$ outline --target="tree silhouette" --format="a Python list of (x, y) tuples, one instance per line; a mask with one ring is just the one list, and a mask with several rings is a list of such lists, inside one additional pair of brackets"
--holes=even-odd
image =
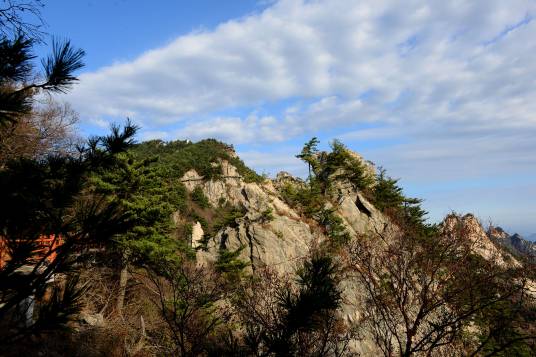
[[(13, 326), (17, 323), (16, 316), (12, 316), (13, 309), (34, 296), (43, 295), (49, 281), (58, 273), (70, 273), (76, 265), (79, 255), (88, 244), (107, 241), (116, 235), (129, 229), (133, 223), (133, 217), (123, 210), (119, 202), (102, 195), (88, 195), (86, 189), (91, 173), (113, 165), (119, 152), (106, 143), (120, 139), (117, 135), (112, 134), (106, 137), (94, 138), (90, 144), (79, 148), (79, 154), (72, 156), (49, 156), (42, 160), (22, 159), (11, 161), (0, 172), (0, 236), (10, 257), (0, 269), (0, 320)], [(54, 242), (62, 239), (62, 244), (51, 244), (44, 247), (38, 246), (41, 236), (54, 236)], [(136, 132), (128, 122), (121, 134), (130, 133), (122, 138), (127, 140)], [(39, 321), (26, 327), (15, 335), (43, 325)], [(62, 309), (49, 309), (49, 311), (59, 311)]]
[[(129, 122), (122, 128), (114, 126), (110, 135), (92, 138), (70, 155), (57, 155), (53, 153), (42, 157), (13, 157), (0, 166), (0, 238), (2, 245), (2, 253), (7, 253), (7, 260), (0, 266), (0, 319), (2, 327), (6, 328), (2, 335), (5, 341), (18, 337), (26, 333), (50, 328), (57, 323), (64, 322), (74, 313), (83, 288), (77, 286), (75, 269), (82, 253), (89, 243), (105, 241), (129, 229), (133, 223), (133, 217), (121, 207), (120, 203), (103, 195), (91, 195), (87, 193), (88, 179), (93, 172), (110, 168), (118, 159), (118, 155), (132, 145), (137, 128)], [(42, 62), (43, 70), (40, 75), (34, 70), (32, 50), (35, 43), (41, 40), (38, 33), (33, 32), (38, 28), (24, 22), (21, 12), (30, 11), (39, 17), (40, 1), (4, 1), (5, 8), (0, 8), (0, 24), (3, 37), (0, 41), (0, 127), (15, 125), (33, 110), (37, 94), (65, 92), (78, 80), (74, 73), (83, 66), (84, 51), (73, 47), (69, 41), (53, 41), (52, 54)], [(64, 273), (66, 285), (52, 294), (53, 298), (35, 313), (33, 300), (44, 295), (52, 280)], [(42, 236), (51, 237), (52, 243), (40, 246)]]

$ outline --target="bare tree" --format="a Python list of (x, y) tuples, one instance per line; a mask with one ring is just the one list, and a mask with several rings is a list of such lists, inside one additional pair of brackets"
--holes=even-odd
[(62, 156), (71, 154), (76, 152), (76, 146), (82, 141), (75, 133), (75, 127), (79, 117), (69, 104), (56, 102), (52, 98), (48, 98), (44, 104), (35, 109), (30, 113), (22, 117), (17, 121), (0, 127), (0, 167), (11, 159), (24, 157), (25, 158), (41, 159), (48, 155), (58, 155)]
[(39, 41), (41, 41), (44, 34), (43, 29), (45, 23), (41, 15), (41, 10), (45, 4), (40, 0), (2, 0), (0, 7), (0, 37), (8, 37), (17, 34)]
[(351, 356), (349, 342), (357, 337), (355, 332), (342, 318), (338, 309), (341, 301), (338, 285), (339, 272), (332, 263), (331, 258), (324, 257), (306, 262), (298, 272), (298, 281), (293, 275), (281, 276), (269, 268), (259, 269), (253, 279), (243, 286), (234, 303), (238, 319), (244, 328), (243, 344), (248, 355), (263, 356)]
[[(354, 243), (349, 252), (350, 270), (365, 289), (363, 310), (365, 315), (364, 322), (374, 337), (377, 344), (386, 356), (395, 355), (410, 356), (420, 352), (429, 355), (445, 347), (452, 348), (467, 341), (464, 337), (471, 328), (478, 337), (463, 345), (464, 354), (479, 353), (487, 348), (501, 327), (490, 323), (486, 316), (500, 319), (520, 317), (512, 313), (512, 309), (525, 307), (535, 299), (527, 293), (527, 280), (521, 268), (499, 266), (494, 259), (486, 259), (474, 254), (472, 240), (468, 238), (466, 227), (460, 226), (448, 231), (422, 232), (407, 229), (387, 237), (381, 233), (373, 237), (363, 237)], [(496, 349), (506, 348), (514, 342), (534, 339), (534, 335), (522, 333), (519, 329), (513, 329), (512, 339), (504, 341), (493, 340)], [(508, 324), (511, 328), (517, 321), (509, 320)]]
[(221, 304), (227, 293), (228, 289), (225, 281), (211, 268), (195, 266), (195, 262), (186, 261), (181, 263), (174, 262), (162, 264), (158, 270), (150, 268), (146, 269), (147, 276), (151, 282), (151, 287), (157, 293), (155, 302), (161, 311), (161, 315), (167, 324), (175, 346), (173, 354), (181, 356), (198, 356), (206, 352), (210, 345), (215, 339), (218, 328), (230, 318), (230, 310), (224, 308)]

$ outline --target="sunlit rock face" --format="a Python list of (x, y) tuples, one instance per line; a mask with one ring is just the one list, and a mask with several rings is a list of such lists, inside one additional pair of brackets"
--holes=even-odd
[(487, 233), (490, 239), (506, 248), (510, 251), (515, 255), (519, 257), (533, 261), (536, 261), (536, 243), (530, 241), (525, 239), (520, 235), (516, 233), (511, 235), (506, 232), (500, 227), (496, 227), (490, 226)]
[[(471, 214), (467, 214), (463, 216), (459, 216), (455, 214), (450, 214), (445, 219), (442, 224), (444, 232), (447, 234), (461, 234), (471, 241), (473, 251), (488, 260), (492, 260), (502, 266), (512, 265), (513, 266), (520, 266), (521, 264), (509, 253), (500, 249), (494, 244), (485, 231), (481, 224), (475, 216)], [(501, 232), (502, 230), (494, 232), (499, 236), (503, 236)]]
[[(282, 193), (285, 187), (292, 186), (302, 188), (306, 185), (305, 181), (284, 172), (279, 173), (274, 180), (267, 179), (259, 183), (248, 183), (240, 175), (237, 169), (225, 160), (215, 164), (221, 168), (222, 176), (217, 179), (206, 180), (193, 169), (185, 173), (181, 180), (190, 193), (199, 186), (212, 206), (218, 208), (222, 201), (242, 209), (245, 213), (231, 224), (214, 233), (206, 244), (206, 249), (197, 249), (197, 262), (201, 265), (216, 261), (221, 249), (235, 250), (242, 248), (240, 259), (249, 263), (248, 269), (250, 274), (264, 267), (269, 267), (281, 274), (291, 276), (310, 251), (328, 238), (323, 227), (313, 220), (303, 216), (299, 212), (284, 201)], [(332, 181), (325, 205), (326, 208), (334, 209), (352, 239), (364, 235), (376, 236), (379, 232), (386, 237), (401, 233), (399, 229), (367, 200), (363, 194), (344, 181)], [(463, 216), (449, 215), (443, 223), (444, 232), (452, 232), (461, 229), (472, 243), (475, 253), (482, 255), (486, 259), (492, 259), (501, 265), (520, 265), (518, 261), (509, 254), (499, 250), (490, 239), (480, 223), (472, 214)], [(344, 303), (341, 309), (345, 319), (351, 322), (358, 322), (363, 313), (361, 300), (364, 295), (364, 290), (354, 279), (343, 280), (341, 282)], [(364, 335), (362, 339), (353, 343), (353, 349), (363, 355), (375, 355), (380, 354), (371, 336)], [(203, 229), (197, 221), (192, 229), (192, 247), (198, 248), (203, 238)], [(499, 238), (506, 237), (504, 231), (496, 229), (493, 234)], [(374, 174), (374, 167), (368, 164), (367, 169), (370, 175)], [(355, 154), (358, 159), (364, 161), (359, 155)]]
[[(261, 183), (246, 183), (235, 168), (225, 160), (218, 163), (222, 170), (222, 177), (215, 180), (205, 180), (194, 170), (188, 171), (181, 179), (189, 192), (200, 186), (212, 206), (216, 207), (223, 201), (245, 210), (244, 216), (237, 219), (234, 227), (226, 227), (219, 232), (208, 242), (207, 251), (198, 251), (198, 260), (203, 261), (214, 260), (220, 249), (237, 249), (244, 246), (241, 258), (249, 262), (252, 270), (258, 267), (270, 266), (279, 271), (287, 273), (293, 272), (301, 259), (307, 256), (311, 247), (328, 238), (313, 220), (305, 218), (283, 201), (280, 190), (285, 184), (304, 186), (304, 181), (281, 171), (274, 180), (266, 180)], [(336, 213), (343, 219), (343, 223), (351, 236), (376, 232), (384, 230), (388, 220), (358, 192), (341, 182), (331, 194), (331, 201), (336, 202)], [(198, 244), (200, 227), (194, 227), (196, 237), (192, 240), (192, 244)], [(266, 212), (270, 212), (270, 219), (265, 219)], [(326, 208), (334, 208), (328, 202)]]
[(509, 238), (509, 234), (504, 231), (501, 227), (498, 227), (490, 226), (487, 233), (489, 234), (487, 235), (491, 238), (502, 240)]
[[(217, 207), (223, 202), (243, 209), (245, 213), (230, 226), (224, 227), (210, 238), (205, 249), (197, 249), (197, 262), (201, 265), (216, 261), (220, 249), (234, 250), (242, 248), (240, 259), (249, 263), (248, 269), (251, 274), (257, 269), (269, 267), (281, 274), (288, 275), (293, 274), (312, 249), (328, 238), (323, 227), (311, 219), (303, 216), (283, 200), (281, 190), (287, 185), (304, 188), (305, 182), (301, 179), (284, 172), (279, 173), (274, 180), (266, 180), (260, 183), (247, 183), (232, 165), (225, 161), (215, 163), (222, 168), (222, 176), (217, 179), (206, 180), (193, 169), (185, 173), (181, 180), (190, 193), (199, 186), (212, 206)], [(325, 208), (333, 208), (352, 238), (364, 234), (384, 231), (389, 222), (362, 194), (343, 182), (334, 183), (335, 189), (331, 190)], [(358, 299), (360, 287), (350, 281), (341, 282), (345, 303), (342, 307), (343, 314), (348, 321), (357, 321), (361, 316)], [(371, 336), (354, 345), (355, 350), (363, 354), (369, 355), (377, 353)], [(197, 221), (193, 226), (191, 236), (192, 247), (198, 248), (203, 237), (203, 229)], [(369, 170), (373, 170), (373, 166), (368, 166)]]

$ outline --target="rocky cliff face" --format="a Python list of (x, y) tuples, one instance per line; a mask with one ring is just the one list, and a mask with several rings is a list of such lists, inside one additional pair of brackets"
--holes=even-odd
[[(220, 163), (223, 176), (219, 179), (206, 181), (193, 170), (188, 171), (181, 179), (190, 193), (198, 186), (202, 189), (212, 206), (216, 207), (223, 201), (244, 209), (245, 213), (243, 217), (237, 218), (232, 226), (225, 227), (209, 240), (206, 251), (198, 251), (198, 262), (214, 260), (220, 248), (233, 250), (243, 247), (241, 258), (249, 262), (251, 270), (268, 265), (283, 273), (293, 272), (298, 262), (308, 254), (310, 249), (327, 238), (323, 229), (314, 221), (304, 218), (295, 210), (285, 203), (279, 190), (285, 182), (300, 185), (304, 182), (285, 173), (279, 174), (275, 180), (267, 180), (261, 183), (246, 183), (234, 168), (226, 160)], [(384, 230), (388, 220), (359, 193), (350, 188), (340, 187), (336, 195), (336, 205), (327, 204), (328, 209), (333, 207), (351, 236)], [(197, 247), (203, 235), (201, 226), (196, 223), (192, 235), (192, 244)]]
[(496, 227), (490, 226), (487, 233), (490, 238), (498, 240), (504, 240), (508, 238), (509, 238), (509, 234), (504, 231), (501, 227)]
[[(490, 239), (488, 235), (483, 228), (481, 224), (475, 216), (471, 214), (466, 214), (463, 218), (453, 214), (446, 217), (443, 223), (443, 228), (445, 232), (456, 234), (456, 231), (466, 233), (468, 238), (472, 243), (472, 248), (476, 253), (489, 260), (493, 260), (498, 264), (502, 266), (510, 265), (517, 266), (522, 264), (510, 254), (498, 248)], [(496, 239), (504, 239), (505, 233), (500, 229), (493, 232), (498, 238)]]
[[(279, 173), (273, 181), (268, 179), (260, 183), (249, 183), (244, 180), (235, 167), (225, 160), (221, 160), (216, 164), (221, 167), (222, 176), (217, 179), (206, 180), (193, 169), (185, 173), (181, 180), (190, 193), (199, 186), (212, 206), (217, 207), (223, 202), (242, 208), (245, 212), (243, 216), (235, 219), (232, 225), (223, 228), (212, 237), (206, 245), (207, 249), (198, 251), (198, 261), (202, 263), (216, 259), (219, 249), (233, 250), (243, 247), (241, 258), (249, 262), (251, 271), (264, 266), (269, 266), (283, 273), (292, 272), (301, 258), (307, 256), (311, 248), (328, 238), (324, 228), (314, 221), (303, 216), (285, 202), (282, 196), (283, 187), (289, 184), (303, 187), (304, 181), (284, 172)], [(326, 207), (334, 210), (351, 237), (371, 233), (378, 233), (396, 229), (385, 216), (372, 205), (362, 194), (343, 182), (337, 182), (330, 191)], [(471, 213), (461, 217), (450, 214), (442, 224), (446, 231), (460, 229), (466, 230), (476, 252), (488, 259), (496, 259), (499, 264), (519, 264), (512, 256), (497, 248), (476, 218)], [(205, 233), (200, 224), (196, 222), (192, 231), (192, 244), (195, 248), (200, 245)], [(502, 229), (496, 228), (491, 236), (495, 239), (507, 239), (508, 235)], [(354, 154), (358, 159), (363, 160), (360, 155)], [(367, 164), (372, 174), (373, 167)]]
[(525, 239), (520, 235), (516, 233), (516, 234), (511, 235), (506, 232), (500, 227), (495, 227), (491, 226), (488, 230), (487, 234), (490, 239), (500, 245), (503, 246), (509, 250), (515, 255), (523, 259), (527, 259), (532, 261), (536, 261), (536, 243), (530, 241)]
[[(315, 246), (328, 239), (326, 229), (313, 220), (305, 217), (285, 202), (282, 192), (289, 185), (303, 188), (306, 182), (287, 173), (279, 173), (274, 181), (268, 179), (260, 183), (248, 183), (228, 161), (222, 160), (215, 164), (222, 168), (222, 176), (217, 179), (206, 180), (193, 169), (185, 173), (181, 180), (190, 193), (200, 188), (212, 206), (217, 207), (224, 202), (243, 209), (244, 214), (214, 234), (207, 241), (201, 225), (198, 221), (192, 228), (192, 246), (197, 247), (203, 245), (206, 249), (198, 249), (197, 254), (198, 264), (205, 264), (216, 260), (221, 249), (235, 250), (242, 248), (240, 259), (250, 264), (248, 268), (251, 272), (267, 266), (282, 274), (291, 274)], [(343, 182), (339, 182), (334, 184), (325, 205), (341, 218), (342, 224), (352, 238), (369, 233), (375, 234), (388, 232), (396, 234), (397, 228), (358, 191)], [(460, 216), (450, 215), (443, 224), (445, 230), (463, 229), (469, 233), (468, 237), (472, 242), (474, 251), (487, 259), (494, 259), (499, 265), (520, 264), (512, 256), (498, 249), (490, 239), (478, 221), (473, 215)], [(360, 287), (353, 282), (342, 281), (344, 302), (342, 309), (346, 319), (355, 321), (360, 317), (359, 306)], [(354, 349), (365, 355), (373, 355), (377, 353), (371, 336), (365, 336)], [(372, 175), (374, 167), (368, 166)]]
[[(326, 230), (313, 220), (303, 216), (284, 201), (281, 191), (288, 184), (299, 186), (306, 185), (301, 179), (293, 177), (287, 173), (279, 173), (275, 180), (266, 180), (261, 183), (247, 183), (226, 160), (218, 163), (222, 168), (222, 177), (216, 180), (205, 180), (194, 170), (188, 171), (181, 179), (190, 193), (199, 186), (213, 207), (217, 207), (223, 201), (237, 207), (243, 208), (245, 213), (242, 217), (238, 218), (230, 225), (221, 229), (207, 242), (205, 250), (198, 250), (197, 255), (198, 265), (216, 260), (220, 249), (235, 250), (243, 247), (240, 258), (250, 264), (248, 268), (251, 272), (264, 267), (269, 267), (281, 274), (292, 274), (313, 248), (328, 238)], [(359, 193), (347, 185), (341, 184), (332, 193), (326, 208), (333, 209), (336, 215), (342, 219), (342, 224), (352, 238), (360, 234), (383, 232), (389, 224), (389, 220)], [(342, 308), (345, 318), (354, 321), (360, 317), (356, 307), (359, 288), (349, 282), (342, 282), (345, 303)], [(357, 351), (366, 355), (377, 354), (370, 336), (354, 346)], [(192, 229), (192, 246), (199, 246), (205, 235), (198, 222)]]

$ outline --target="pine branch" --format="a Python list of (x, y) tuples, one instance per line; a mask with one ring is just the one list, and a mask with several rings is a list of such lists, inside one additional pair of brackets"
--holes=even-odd
[(53, 53), (47, 59), (42, 61), (47, 80), (44, 84), (37, 86), (47, 90), (65, 93), (75, 81), (79, 79), (72, 74), (76, 71), (85, 66), (82, 60), (86, 53), (81, 49), (76, 49), (72, 47), (70, 41), (61, 42), (54, 39), (53, 44)]
[(4, 85), (9, 82), (19, 82), (27, 79), (32, 70), (32, 66), (30, 62), (35, 56), (31, 54), (31, 49), (34, 43), (31, 39), (24, 38), (21, 34), (13, 40), (9, 40), (5, 38), (0, 41), (0, 57), (3, 61), (0, 61), (0, 85)]

